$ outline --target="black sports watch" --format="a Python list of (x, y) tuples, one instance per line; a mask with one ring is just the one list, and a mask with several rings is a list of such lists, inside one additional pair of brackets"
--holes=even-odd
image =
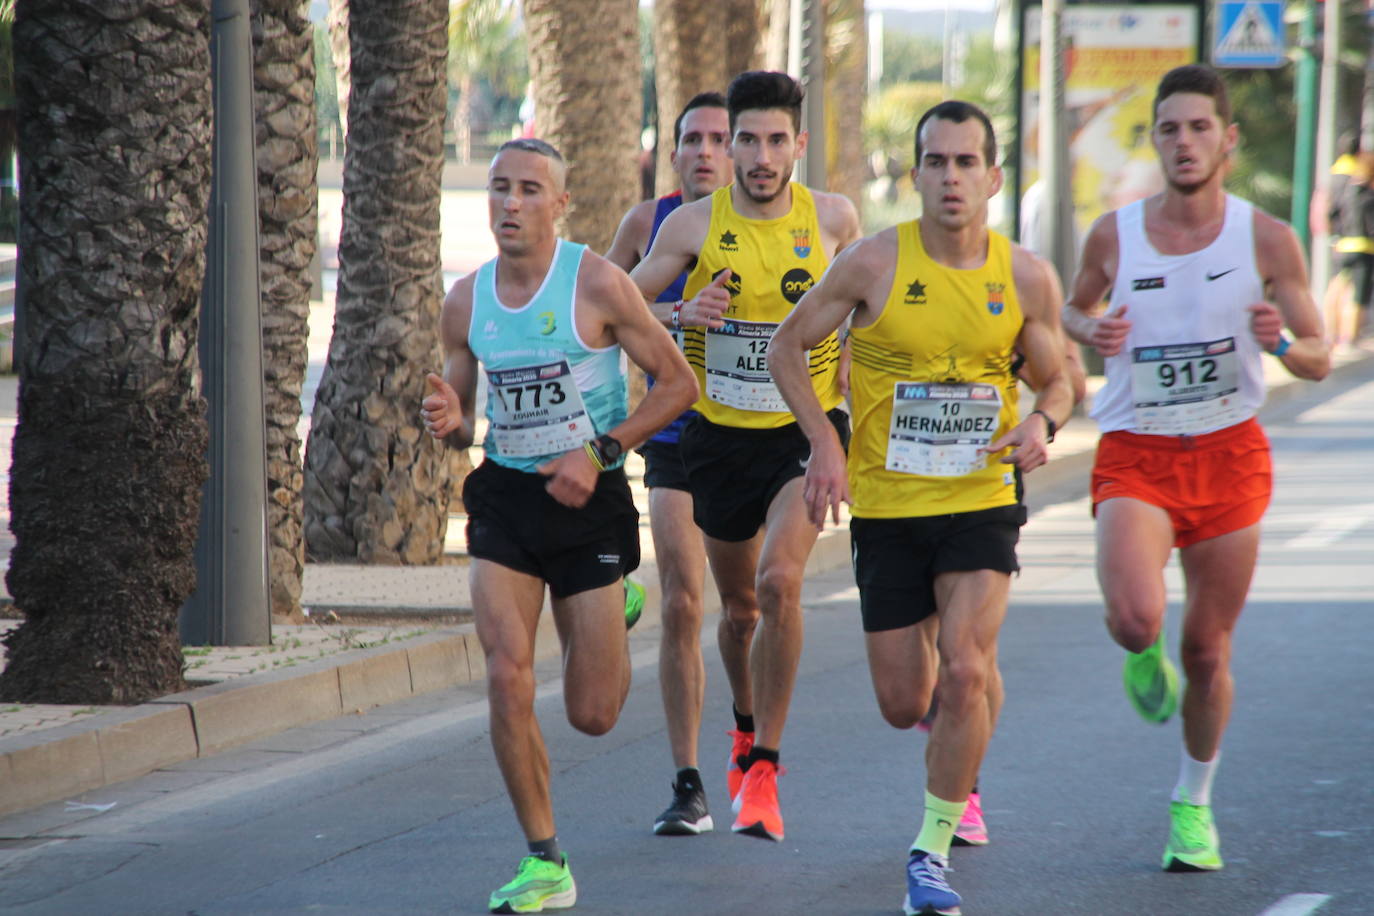
[(1047, 427), (1047, 433), (1046, 442), (1050, 443), (1054, 442), (1057, 426), (1045, 411), (1039, 409), (1031, 410), (1031, 414), (1038, 414), (1044, 419)]
[(622, 444), (609, 434), (603, 434), (589, 443), (596, 453), (601, 465), (605, 468), (610, 468), (622, 457), (624, 450)]

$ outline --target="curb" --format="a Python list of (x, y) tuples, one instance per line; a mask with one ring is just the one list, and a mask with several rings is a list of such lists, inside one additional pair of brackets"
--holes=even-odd
[[(293, 667), (237, 677), (129, 707), (100, 712), (86, 722), (68, 724), (0, 739), (0, 816), (135, 778), (185, 760), (203, 757), (298, 726), (367, 710), (435, 690), (486, 680), (485, 660), (471, 622), (385, 646), (351, 650)], [(1086, 494), (1086, 477), (1095, 453), (1095, 435), (1092, 447), (1063, 454), (1035, 472), (1027, 488), (1031, 510), (1072, 495), (1054, 492), (1071, 485)], [(808, 559), (805, 575), (818, 575), (850, 562), (849, 528), (830, 526), (821, 533)], [(661, 623), (661, 592), (655, 563), (643, 563), (636, 576), (646, 590), (645, 607), (639, 626), (640, 632)], [(555, 656), (561, 650), (551, 614), (541, 614), (535, 645), (535, 661)], [(1285, 406), (1312, 390), (1297, 380), (1271, 389), (1261, 415)], [(1374, 362), (1374, 354), (1360, 354), (1334, 367), (1327, 382), (1339, 382), (1358, 375)], [(720, 611), (719, 595), (709, 582), (702, 595), (705, 613)]]

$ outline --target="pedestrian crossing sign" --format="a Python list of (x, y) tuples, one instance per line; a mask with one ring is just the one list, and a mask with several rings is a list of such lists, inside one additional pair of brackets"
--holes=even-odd
[(1217, 14), (1213, 62), (1215, 66), (1225, 68), (1275, 68), (1283, 66), (1287, 61), (1284, 27), (1282, 19), (1283, 0), (1221, 0), (1217, 5)]

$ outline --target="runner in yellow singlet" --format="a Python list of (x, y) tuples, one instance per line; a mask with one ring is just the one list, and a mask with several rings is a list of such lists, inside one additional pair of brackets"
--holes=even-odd
[[(841, 255), (774, 335), (769, 357), (772, 374), (812, 446), (803, 492), (811, 522), (819, 528), (829, 512), (838, 523), (840, 502), (851, 502), (854, 563), (872, 677), (882, 716), (896, 728), (911, 728), (925, 715), (938, 675), (941, 703), (926, 750), (927, 786), (923, 822), (908, 855), (906, 913), (958, 913), (960, 899), (944, 878), (949, 850), (995, 722), (998, 687), (996, 640), (1006, 609), (1024, 508), (1018, 498), (1014, 470), (1028, 472), (1046, 462), (1046, 445), (1073, 406), (1059, 325), (1060, 285), (1049, 263), (987, 228), (987, 202), (1002, 185), (993, 128), (982, 111), (966, 102), (946, 101), (925, 112), (917, 127), (915, 180), (924, 216), (863, 239)], [(851, 323), (851, 388), (855, 428), (847, 459), (809, 383), (806, 353), (848, 319)], [(1032, 410), (1022, 418), (1012, 364), (1018, 350), (1037, 396)]]
[[(683, 300), (651, 306), (671, 324), (687, 328), (684, 350), (702, 386), (696, 417), (683, 428), (680, 442), (697, 524), (706, 534), (707, 554), (724, 606), (717, 637), (733, 696), (736, 725), (726, 780), (736, 807), (734, 831), (781, 841), (784, 827), (777, 800), (778, 752), (802, 644), (800, 589), (805, 562), (819, 532), (807, 519), (800, 480), (809, 446), (768, 375), (766, 353), (773, 330), (821, 275), (835, 253), (859, 236), (858, 214), (846, 197), (808, 189), (790, 181), (794, 164), (805, 152), (807, 135), (799, 130), (803, 89), (787, 74), (751, 70), (736, 77), (727, 92), (735, 183), (705, 199), (681, 206), (665, 220), (652, 248), (631, 274), (646, 298), (652, 300), (684, 270), (690, 270)], [(813, 347), (809, 359), (810, 390), (830, 413), (828, 421), (847, 435), (847, 417), (839, 409), (839, 342), (833, 332)]]

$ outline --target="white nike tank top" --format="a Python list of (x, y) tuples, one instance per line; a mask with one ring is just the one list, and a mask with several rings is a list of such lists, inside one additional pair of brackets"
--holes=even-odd
[(1105, 360), (1106, 383), (1095, 399), (1091, 413), (1103, 433), (1119, 430), (1162, 435), (1201, 435), (1250, 419), (1264, 401), (1262, 352), (1250, 329), (1248, 306), (1263, 301), (1263, 282), (1256, 264), (1252, 205), (1228, 194), (1223, 226), (1215, 241), (1199, 251), (1180, 255), (1160, 255), (1149, 242), (1144, 225), (1144, 201), (1137, 201), (1117, 211), (1119, 261), (1110, 301), (1111, 310), (1125, 303), (1132, 328), (1120, 353)]

